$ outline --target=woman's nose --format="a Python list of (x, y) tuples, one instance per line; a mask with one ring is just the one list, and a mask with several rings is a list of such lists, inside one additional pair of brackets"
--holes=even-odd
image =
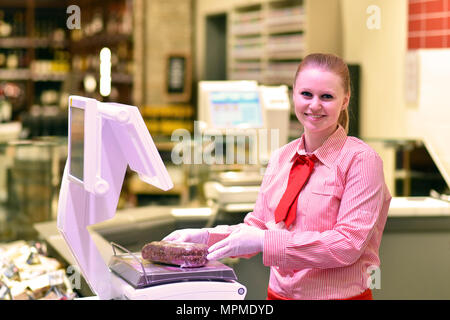
[(321, 104), (319, 99), (315, 97), (315, 98), (312, 99), (309, 106), (310, 109), (316, 111), (321, 109)]

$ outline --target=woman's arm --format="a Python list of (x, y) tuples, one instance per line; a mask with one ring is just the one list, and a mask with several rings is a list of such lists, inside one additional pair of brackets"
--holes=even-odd
[(266, 229), (265, 224), (262, 218), (263, 214), (262, 210), (264, 210), (264, 201), (265, 195), (263, 191), (260, 191), (258, 194), (254, 209), (253, 211), (248, 213), (244, 219), (243, 223), (235, 225), (220, 225), (213, 228), (209, 228), (208, 231), (209, 236), (207, 242), (208, 246), (211, 246), (216, 243), (224, 239), (230, 235), (234, 231), (239, 229), (240, 225), (244, 224), (250, 226), (256, 227), (260, 229)]
[[(264, 221), (265, 211), (267, 207), (266, 202), (266, 196), (265, 191), (267, 187), (270, 183), (275, 173), (274, 168), (278, 162), (278, 150), (273, 153), (271, 158), (265, 171), (263, 179), (261, 185), (253, 211), (248, 213), (244, 219), (243, 225), (244, 224), (258, 228), (263, 230), (267, 229)], [(236, 225), (230, 226), (218, 226), (214, 228), (208, 229), (209, 236), (207, 243), (209, 247), (216, 243), (224, 239), (230, 235), (234, 231), (238, 231), (240, 224)]]
[(367, 150), (356, 155), (349, 168), (335, 225), (332, 229), (321, 232), (310, 231), (298, 232), (290, 232), (286, 230), (270, 230), (265, 232), (263, 259), (265, 265), (291, 269), (314, 268), (334, 268), (350, 265), (357, 261), (366, 247), (374, 232), (382, 232), (384, 226), (391, 197), (385, 185), (382, 162), (378, 155), (372, 150)]

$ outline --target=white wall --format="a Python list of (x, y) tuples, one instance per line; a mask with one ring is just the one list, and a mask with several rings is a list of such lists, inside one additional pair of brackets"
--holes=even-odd
[[(405, 132), (405, 122), (403, 121), (405, 110), (403, 95), (403, 87), (404, 61), (407, 45), (407, 0), (341, 0), (343, 32), (343, 56), (346, 61), (360, 64), (362, 69), (361, 100), (361, 136), (369, 138), (381, 138), (402, 137)], [(367, 22), (372, 16), (365, 11), (372, 5), (378, 6), (380, 14), (380, 29), (371, 29), (367, 28)]]
[[(360, 64), (362, 68), (361, 89), (361, 135), (369, 141), (373, 139), (420, 139), (424, 141), (427, 148), (448, 184), (450, 183), (450, 100), (446, 99), (446, 95), (450, 88), (450, 50), (418, 50), (418, 103), (407, 103), (405, 97), (405, 73), (407, 46), (408, 0), (341, 0), (341, 8), (343, 28), (343, 56), (346, 61)], [(394, 156), (392, 150), (385, 148), (382, 143), (371, 143), (384, 159), (385, 173), (390, 189), (394, 191)], [(366, 11), (372, 5), (377, 5), (380, 13), (380, 29), (369, 29), (366, 24), (372, 15)]]
[[(384, 139), (396, 139), (407, 138), (405, 116), (404, 89), (405, 56), (407, 49), (407, 0), (341, 0), (341, 5), (343, 41), (343, 57), (347, 62), (360, 64), (361, 68), (360, 101), (360, 135), (379, 153), (383, 160), (386, 183), (394, 195), (395, 189), (395, 154), (394, 149), (385, 147), (385, 143), (378, 141)], [(373, 19), (379, 17), (379, 25), (378, 27)]]

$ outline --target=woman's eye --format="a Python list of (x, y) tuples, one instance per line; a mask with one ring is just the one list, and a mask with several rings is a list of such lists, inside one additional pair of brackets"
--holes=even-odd
[(324, 94), (323, 96), (322, 94), (322, 98), (328, 100), (333, 99), (333, 96), (329, 94)]
[(306, 91), (302, 91), (300, 94), (303, 96), (308, 97), (312, 97), (312, 94), (311, 93)]

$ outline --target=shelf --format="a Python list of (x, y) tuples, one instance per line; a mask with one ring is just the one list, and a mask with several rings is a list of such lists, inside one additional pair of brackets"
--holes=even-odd
[[(35, 0), (31, 2), (35, 8), (64, 8), (68, 6), (68, 5), (65, 1), (57, 0)], [(2, 8), (26, 8), (31, 5), (30, 4), (30, 0), (2, 0), (1, 4)]]
[[(14, 101), (13, 109), (11, 120), (18, 120), (21, 113), (29, 111), (33, 105), (44, 105), (42, 98), (47, 91), (59, 96), (69, 94), (88, 94), (83, 88), (83, 78), (88, 72), (79, 72), (70, 70), (83, 70), (98, 69), (99, 52), (102, 47), (109, 47), (112, 52), (112, 62), (111, 79), (112, 85), (111, 98), (123, 103), (132, 104), (134, 76), (131, 71), (134, 47), (132, 22), (134, 1), (130, 0), (107, 0), (77, 1), (78, 6), (82, 7), (82, 29), (69, 30), (66, 25), (69, 14), (66, 10), (70, 3), (58, 0), (3, 0), (0, 10), (4, 11), (5, 20), (11, 27), (11, 32), (2, 32), (9, 37), (0, 37), (0, 51), (2, 51), (2, 58), (16, 55), (18, 62), (2, 63), (0, 70), (0, 81), (6, 81), (17, 82), (23, 92), (23, 99)], [(99, 11), (102, 15), (103, 27), (101, 32), (99, 27), (96, 34), (93, 28), (95, 16)], [(92, 65), (86, 64), (77, 69), (73, 61), (77, 54), (88, 60)], [(5, 66), (15, 66), (15, 69), (9, 69)], [(99, 81), (98, 70), (95, 75)], [(75, 41), (77, 34), (79, 41)], [(57, 101), (64, 101), (58, 97)], [(85, 59), (81, 62), (87, 63)]]
[(39, 82), (58, 82), (63, 81), (67, 78), (69, 73), (46, 73), (48, 74), (35, 75), (37, 74), (32, 74), (30, 78), (34, 81)]
[(281, 79), (282, 82), (285, 82), (288, 78), (290, 82), (293, 82), (294, 78), (295, 70), (293, 71), (287, 71), (267, 70), (264, 74), (265, 78), (267, 79), (271, 79), (275, 81), (277, 79)]
[(242, 37), (234, 39), (234, 41), (232, 44), (232, 45), (237, 46), (254, 46), (263, 45), (263, 43), (261, 37), (257, 36), (255, 37), (248, 37), (242, 38)]
[[(341, 41), (339, 19), (339, 0), (255, 0), (250, 4), (230, 8), (230, 30), (227, 42), (229, 49), (227, 55), (227, 79), (232, 80), (255, 80), (267, 85), (287, 85), (291, 87), (295, 73), (299, 64), (305, 55), (311, 52), (325, 52), (341, 54)], [(324, 34), (323, 29), (329, 30)], [(244, 0), (238, 2), (244, 4)]]
[(269, 62), (267, 68), (264, 73), (265, 81), (266, 84), (285, 84), (291, 86), (294, 80), (294, 76), (298, 66), (299, 61), (290, 61), (286, 62), (280, 61), (275, 62)]
[(235, 9), (231, 11), (232, 21), (229, 43), (231, 47), (228, 57), (229, 61), (228, 76), (229, 80), (255, 80), (263, 84), (272, 85), (279, 85), (284, 84), (291, 86), (293, 77), (298, 64), (304, 56), (306, 46), (305, 35), (305, 15), (303, 6), (304, 0), (282, 1), (270, 1), (263, 1), (258, 5), (251, 5)]
[[(67, 51), (69, 46), (68, 35), (66, 24), (67, 15), (66, 11), (67, 5), (65, 1), (51, 0), (7, 0), (2, 2), (2, 10), (4, 10), (4, 19), (11, 28), (11, 32), (6, 32), (9, 36), (0, 37), (0, 49), (7, 58), (17, 59), (17, 63), (13, 60), (6, 66), (13, 66), (17, 68), (11, 69), (5, 67), (0, 69), (0, 80), (15, 82), (20, 89), (20, 95), (21, 99), (11, 100), (12, 106), (11, 122), (21, 119), (23, 114), (29, 112), (33, 105), (45, 105), (47, 100), (42, 100), (42, 97), (59, 95), (63, 83), (68, 75), (67, 71), (70, 67)], [(50, 102), (59, 101), (58, 97)]]
[(83, 48), (81, 49), (96, 47), (107, 47), (116, 45), (123, 42), (132, 41), (132, 36), (127, 34), (114, 34), (116, 35), (106, 34), (102, 33), (97, 35), (89, 36), (77, 41), (72, 41), (71, 46), (72, 49)]
[(259, 82), (263, 82), (264, 78), (262, 72), (249, 72), (251, 71), (243, 72), (237, 72), (233, 71), (235, 72), (230, 72), (230, 80), (248, 80), (250, 79), (255, 80)]
[(286, 25), (273, 25), (267, 28), (267, 32), (270, 34), (275, 34), (294, 33), (298, 33), (303, 32), (304, 28), (301, 24), (288, 24)]
[(232, 57), (236, 59), (237, 60), (255, 60), (260, 59), (263, 54), (264, 54), (264, 50), (262, 48), (254, 49), (249, 49), (245, 48), (247, 49), (234, 49), (233, 52)]
[(304, 14), (300, 14), (298, 15), (292, 15), (268, 17), (266, 20), (266, 23), (268, 27), (276, 27), (282, 25), (296, 25), (300, 26), (303, 24), (304, 18)]
[(234, 23), (242, 23), (254, 21), (259, 21), (264, 18), (260, 6), (249, 6), (251, 7), (246, 7), (238, 9), (235, 12), (233, 19), (232, 19)]
[(20, 69), (0, 69), (0, 80), (17, 81), (24, 81), (28, 80), (39, 81), (64, 81), (68, 74), (69, 73), (52, 73), (38, 74), (34, 74), (27, 68)]
[(302, 50), (300, 51), (291, 51), (281, 52), (283, 51), (275, 52), (271, 52), (267, 54), (267, 58), (273, 60), (290, 60), (288, 61), (294, 60), (298, 60), (302, 59), (304, 55), (304, 51)]
[(0, 38), (0, 48), (3, 49), (38, 48), (44, 48), (48, 47), (55, 48), (64, 48), (68, 46), (68, 41), (64, 40), (65, 41), (56, 41), (51, 39), (45, 38), (40, 38), (18, 37), (12, 37), (8, 38)]
[[(133, 75), (122, 73), (115, 72), (111, 72), (111, 81), (112, 83), (123, 84), (132, 84), (133, 82)], [(72, 76), (80, 80), (85, 79), (83, 78), (89, 75), (90, 75), (94, 76), (98, 81), (100, 76), (99, 74), (99, 70), (91, 70), (93, 71), (76, 72), (72, 72)]]
[(231, 65), (229, 69), (232, 70), (260, 70), (261, 68), (261, 62), (259, 61), (241, 61), (237, 60)]
[(29, 69), (25, 69), (23, 68), (21, 69), (0, 69), (0, 79), (3, 80), (13, 81), (16, 80), (29, 80), (31, 76), (31, 73)]
[(236, 36), (245, 36), (260, 35), (263, 31), (263, 24), (261, 23), (244, 23), (242, 24), (237, 24), (233, 25), (231, 29), (231, 33)]
[(268, 49), (273, 49), (280, 48), (280, 46), (284, 47), (295, 48), (303, 48), (304, 46), (304, 38), (303, 34), (284, 34), (280, 35), (272, 35), (268, 37), (267, 44)]

